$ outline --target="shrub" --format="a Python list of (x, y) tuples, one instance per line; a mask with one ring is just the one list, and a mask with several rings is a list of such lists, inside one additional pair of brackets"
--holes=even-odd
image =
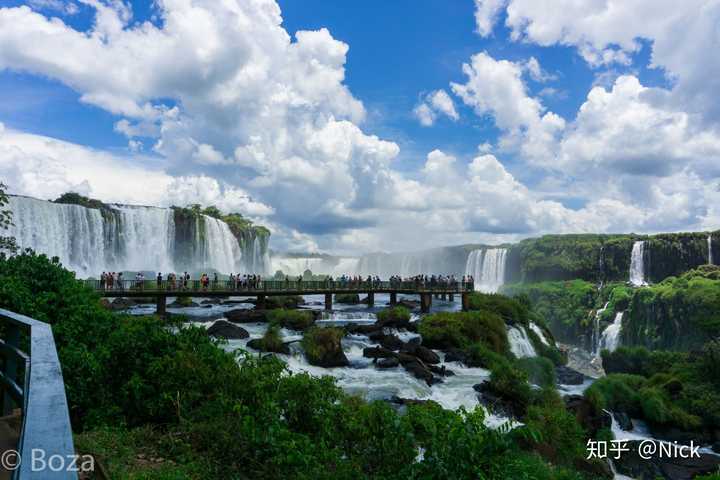
[(276, 324), (271, 323), (268, 327), (266, 331), (261, 339), (262, 346), (262, 350), (266, 352), (283, 352), (284, 348), (284, 344), (280, 332), (280, 327)]
[(305, 304), (303, 297), (298, 295), (289, 295), (285, 296), (279, 295), (277, 296), (269, 296), (265, 298), (265, 308), (268, 309), (282, 309), (280, 308), (291, 309), (296, 308), (300, 305)]
[(334, 300), (336, 303), (345, 304), (350, 304), (354, 305), (360, 303), (360, 299), (359, 294), (353, 293), (339, 293), (335, 295)]
[(554, 365), (549, 359), (542, 357), (529, 357), (516, 360), (516, 366), (528, 375), (529, 381), (541, 387), (548, 387), (555, 386), (555, 370)]
[(498, 314), (508, 325), (521, 324), (527, 326), (529, 310), (527, 304), (528, 300), (526, 296), (522, 302), (504, 295), (496, 294), (486, 294), (476, 292), (469, 294), (469, 310), (474, 311), (488, 311)]
[(304, 330), (312, 326), (315, 322), (312, 312), (299, 310), (290, 310), (279, 309), (275, 310), (272, 310), (267, 313), (267, 318), (270, 323), (294, 330)]
[(411, 314), (409, 310), (402, 306), (394, 306), (396, 307), (387, 308), (382, 310), (377, 313), (377, 322), (386, 325), (400, 326), (408, 323), (411, 318)]
[[(344, 358), (341, 341), (345, 333), (343, 329), (334, 327), (323, 328), (319, 327), (313, 327), (304, 332), (302, 342), (302, 346), (309, 363), (316, 365), (325, 366), (329, 359), (332, 364), (339, 357)], [(327, 365), (331, 367), (337, 365)]]
[(505, 354), (509, 351), (509, 346), (504, 322), (499, 315), (485, 311), (475, 312), (457, 312), (453, 313), (441, 312), (426, 316), (421, 320), (418, 331), (422, 336), (423, 342), (427, 347), (444, 349), (451, 348), (465, 348), (474, 343), (481, 342), (494, 352)]

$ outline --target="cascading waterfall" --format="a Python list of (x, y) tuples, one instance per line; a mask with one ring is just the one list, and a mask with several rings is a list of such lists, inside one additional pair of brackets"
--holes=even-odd
[(63, 264), (77, 271), (79, 275), (86, 275), (101, 271), (105, 268), (105, 257), (103, 219), (101, 211), (73, 205), (57, 204), (31, 198), (10, 196), (9, 207), (12, 212), (14, 226), (10, 226), (8, 235), (14, 237), (21, 248), (31, 248), (50, 257), (58, 256)]
[(630, 283), (636, 286), (642, 286), (647, 285), (645, 278), (644, 255), (644, 249), (645, 241), (636, 241), (633, 245), (631, 254), (630, 277)]
[(592, 353), (597, 355), (600, 351), (600, 342), (601, 338), (600, 333), (600, 320), (603, 313), (607, 308), (610, 302), (607, 302), (602, 308), (597, 310), (594, 317), (594, 324), (591, 343), (592, 347)]
[(539, 338), (541, 342), (545, 345), (550, 346), (550, 344), (545, 335), (543, 331), (536, 323), (532, 322), (530, 322), (530, 328)]
[(604, 330), (601, 337), (599, 351), (603, 349), (615, 351), (619, 344), (624, 312), (618, 312), (615, 317), (614, 322)]
[(474, 250), (469, 254), (466, 264), (465, 275), (471, 275), (474, 279), (476, 290), (488, 293), (496, 293), (504, 283), (507, 249), (503, 248), (482, 249)]
[(520, 326), (512, 326), (514, 327), (509, 327), (507, 333), (511, 351), (517, 358), (532, 357), (537, 355), (524, 327)]
[(76, 272), (78, 277), (98, 277), (102, 271), (152, 271), (166, 273), (173, 271), (208, 272), (213, 270), (223, 273), (266, 273), (269, 263), (267, 235), (256, 236), (253, 232), (246, 235), (243, 244), (249, 253), (245, 253), (226, 222), (207, 216), (199, 216), (184, 224), (184, 232), (181, 236), (175, 221), (175, 211), (167, 208), (113, 205), (100, 209), (94, 209), (76, 205), (60, 204), (27, 197), (9, 196), (9, 206), (13, 214), (14, 225), (9, 228), (8, 235), (15, 237), (19, 246), (52, 256), (57, 256), (66, 267)]
[(713, 260), (712, 243), (712, 235), (708, 234), (707, 240), (708, 252), (708, 262), (709, 266), (714, 264)]

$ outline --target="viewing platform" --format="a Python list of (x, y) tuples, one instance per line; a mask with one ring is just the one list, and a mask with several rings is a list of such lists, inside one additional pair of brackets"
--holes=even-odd
[(332, 310), (333, 294), (366, 294), (369, 308), (373, 306), (375, 293), (389, 294), (391, 306), (397, 304), (397, 294), (420, 295), (421, 312), (429, 313), (433, 296), (453, 301), (455, 295), (460, 295), (463, 310), (467, 310), (470, 293), (474, 291), (472, 282), (440, 282), (436, 283), (416, 281), (335, 281), (262, 280), (253, 286), (242, 285), (226, 280), (210, 281), (206, 287), (198, 280), (189, 280), (185, 285), (179, 280), (175, 282), (150, 280), (125, 280), (113, 282), (112, 286), (104, 284), (99, 280), (86, 280), (84, 283), (104, 297), (154, 297), (157, 302), (157, 313), (163, 316), (166, 312), (166, 298), (171, 297), (212, 297), (253, 296), (257, 298), (257, 308), (263, 308), (265, 298), (269, 296), (296, 295), (325, 295), (325, 310)]

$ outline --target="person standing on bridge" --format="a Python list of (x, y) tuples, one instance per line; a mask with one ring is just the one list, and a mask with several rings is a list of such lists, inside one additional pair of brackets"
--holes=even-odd
[(159, 291), (162, 287), (162, 279), (163, 281), (162, 273), (160, 272), (158, 272), (156, 279), (157, 288)]

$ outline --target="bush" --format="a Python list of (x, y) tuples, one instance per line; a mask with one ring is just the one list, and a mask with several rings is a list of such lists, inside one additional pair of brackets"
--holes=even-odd
[(529, 310), (527, 304), (527, 297), (522, 302), (504, 295), (496, 294), (486, 294), (474, 292), (469, 295), (469, 302), (468, 309), (471, 311), (488, 311), (498, 314), (508, 324), (512, 325), (517, 324), (528, 325), (528, 318)]
[(275, 352), (282, 353), (285, 349), (285, 348), (280, 331), (280, 327), (276, 324), (271, 323), (268, 327), (261, 340), (262, 347), (262, 351), (269, 352)]
[(315, 321), (312, 312), (297, 310), (288, 310), (279, 309), (269, 311), (266, 317), (271, 324), (276, 324), (280, 326), (294, 330), (305, 330), (315, 324)]
[(549, 359), (542, 357), (529, 357), (516, 360), (516, 366), (527, 374), (529, 381), (541, 387), (555, 387), (555, 371), (554, 364)]
[(334, 301), (341, 304), (350, 304), (355, 305), (360, 303), (360, 299), (359, 294), (353, 293), (338, 293), (340, 294), (335, 294)]
[(492, 365), (489, 386), (492, 391), (499, 396), (509, 402), (515, 407), (515, 411), (522, 414), (530, 403), (532, 398), (532, 391), (528, 381), (528, 376), (524, 371), (518, 368), (510, 360), (505, 359)]
[(387, 308), (382, 310), (377, 313), (377, 321), (383, 325), (394, 326), (400, 326), (405, 325), (411, 320), (411, 314), (409, 310), (402, 306), (397, 306), (395, 307)]
[(484, 344), (491, 350), (497, 353), (506, 354), (509, 350), (509, 346), (505, 324), (499, 315), (485, 311), (475, 312), (457, 312), (453, 313), (441, 312), (426, 316), (421, 320), (418, 330), (422, 337), (423, 344), (431, 348), (445, 349), (450, 348), (465, 348), (475, 343), (480, 342)]
[(265, 309), (292, 309), (296, 308), (300, 305), (304, 304), (305, 302), (302, 296), (295, 295), (291, 295), (283, 296), (280, 295), (276, 296), (269, 296), (265, 298)]
[(321, 327), (312, 327), (303, 334), (302, 345), (308, 362), (314, 365), (325, 366), (341, 366), (347, 364), (347, 360), (343, 352), (341, 341), (345, 333), (343, 329), (334, 327), (323, 328)]
[(620, 347), (612, 352), (605, 350), (601, 352), (603, 367), (607, 373), (627, 373), (649, 377), (657, 373), (669, 372), (673, 366), (687, 361), (687, 354), (679, 352), (659, 351), (650, 351), (643, 347)]

